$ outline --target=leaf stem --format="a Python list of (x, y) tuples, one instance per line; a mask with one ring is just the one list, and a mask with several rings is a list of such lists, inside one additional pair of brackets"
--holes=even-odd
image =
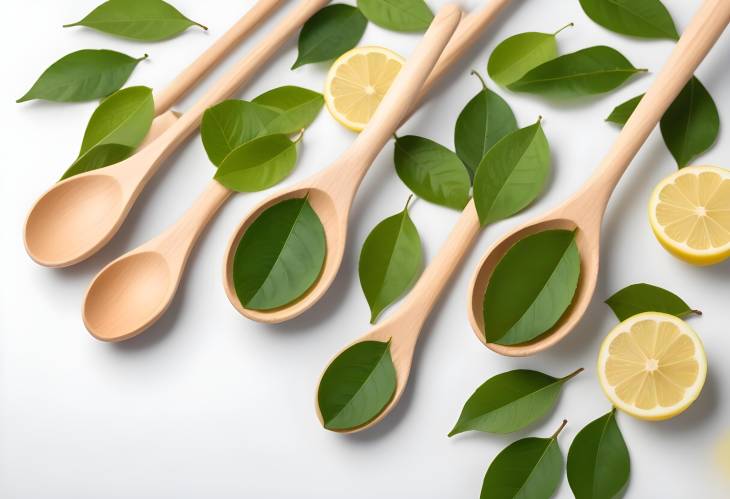
[(689, 312), (689, 314), (694, 314), (698, 316), (702, 316), (703, 314), (701, 310), (695, 309), (691, 309)]
[(570, 22), (553, 33), (551, 34), (554, 36), (558, 35), (558, 34), (564, 30), (569, 27), (574, 27), (574, 23), (572, 22)]
[(298, 144), (302, 141), (304, 134), (305, 130), (303, 127), (299, 132), (299, 133), (293, 141), (294, 144)]
[(567, 419), (564, 419), (561, 424), (560, 426), (550, 438), (552, 439), (556, 439), (560, 433), (564, 428), (567, 424)]
[(143, 56), (136, 59), (137, 62), (144, 60), (150, 57), (149, 56), (146, 52)]
[(485, 81), (481, 74), (476, 70), (474, 69), (472, 69), (470, 73), (472, 75), (477, 77), (480, 81), (482, 85), (484, 90), (487, 90), (487, 86)]
[(396, 132), (393, 132), (392, 136), (395, 141), (396, 139), (396, 141), (400, 138), (398, 137)]
[(410, 194), (407, 200), (403, 211), (407, 211), (410, 203), (414, 196), (413, 194)]
[(571, 379), (583, 371), (584, 371), (584, 368), (582, 367), (578, 369), (562, 378), (561, 377), (561, 381), (567, 381)]

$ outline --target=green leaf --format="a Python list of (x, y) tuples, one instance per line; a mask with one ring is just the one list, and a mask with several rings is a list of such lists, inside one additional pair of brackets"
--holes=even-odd
[(253, 103), (277, 112), (277, 116), (266, 124), (266, 132), (270, 134), (274, 133), (291, 134), (299, 132), (308, 127), (318, 115), (325, 103), (322, 94), (298, 86), (282, 86), (266, 92), (253, 99)]
[(397, 385), (396, 374), (390, 351), (390, 342), (364, 341), (354, 344), (338, 355), (326, 369), (319, 384), (317, 398), (319, 409), (323, 419), (325, 428), (332, 430), (349, 430), (363, 425), (377, 417), (392, 399)]
[(580, 257), (573, 232), (565, 230), (547, 230), (526, 237), (511, 247), (496, 266), (488, 283), (483, 306), (486, 339), (490, 342), (506, 345), (525, 343), (548, 331), (560, 318), (572, 302), (577, 286), (580, 270)]
[(474, 180), (474, 200), (481, 224), (485, 225), (513, 215), (529, 205), (542, 191), (550, 170), (550, 149), (539, 120), (533, 125), (517, 130), (505, 136), (490, 149), (479, 164)]
[(449, 434), (451, 436), (471, 430), (502, 434), (521, 430), (547, 415), (554, 407), (564, 383), (582, 371), (582, 368), (562, 378), (556, 378), (537, 371), (527, 370), (514, 370), (494, 376), (481, 385), (468, 399), (455, 426)]
[(501, 451), (489, 466), (483, 482), (480, 499), (548, 499), (553, 496), (561, 481), (564, 467), (563, 457), (557, 441), (557, 436), (567, 422), (563, 421), (562, 425), (550, 438), (540, 438), (532, 437), (521, 439), (511, 444)]
[(305, 23), (300, 32), (298, 43), (298, 57), (291, 69), (295, 69), (303, 65), (330, 60), (335, 58), (355, 47), (362, 37), (367, 26), (367, 18), (355, 7), (343, 4), (335, 4), (323, 8), (316, 13)]
[(196, 25), (207, 31), (207, 27), (187, 18), (171, 5), (161, 0), (108, 0), (97, 7), (80, 21), (70, 24), (63, 27), (83, 26), (117, 36), (145, 41), (158, 41), (173, 37), (181, 33), (191, 26)]
[(430, 24), (433, 18), (433, 13), (426, 3), (422, 0), (357, 0), (357, 6), (367, 19), (372, 22), (381, 27), (395, 31), (408, 32), (421, 32), (426, 30)]
[(698, 310), (693, 310), (680, 298), (672, 292), (650, 284), (641, 283), (628, 286), (617, 292), (605, 301), (621, 322), (634, 315), (644, 312), (662, 312), (682, 318), (692, 314), (702, 315)]
[(717, 108), (711, 96), (697, 78), (693, 77), (686, 85), (664, 114), (660, 122), (660, 126), (663, 139), (680, 168), (684, 167), (695, 157), (710, 148), (716, 140), (719, 132), (720, 121)]
[(266, 189), (276, 184), (289, 175), (296, 163), (297, 156), (296, 145), (286, 135), (276, 134), (256, 138), (235, 148), (221, 163), (214, 177), (219, 182), (226, 187), (237, 192), (254, 192)]
[(644, 94), (634, 97), (615, 107), (606, 120), (623, 126), (627, 121), (643, 97)]
[(26, 94), (15, 102), (19, 103), (35, 99), (40, 99), (59, 102), (79, 102), (93, 100), (105, 97), (120, 89), (128, 79), (139, 62), (147, 58), (146, 54), (142, 57), (136, 59), (122, 53), (109, 50), (96, 50), (86, 49), (71, 53), (61, 58), (46, 69)]
[(407, 291), (415, 281), (420, 273), (422, 265), (422, 255), (421, 242), (418, 232), (409, 215), (407, 203), (403, 211), (380, 222), (370, 233), (363, 244), (359, 261), (359, 271), (360, 283), (371, 310), (370, 322), (374, 324), (382, 310), (392, 303)]
[(129, 157), (134, 152), (134, 148), (125, 145), (115, 144), (102, 144), (91, 148), (87, 153), (78, 158), (66, 171), (61, 178), (61, 180), (83, 173), (94, 170), (120, 162)]
[(644, 38), (655, 39), (666, 39), (677, 40), (679, 36), (670, 14), (660, 0), (579, 0), (585, 13), (596, 23), (612, 31), (622, 34)]
[(236, 249), (233, 265), (233, 281), (238, 298), (245, 307), (254, 310), (267, 310), (283, 306), (296, 301), (317, 281), (324, 262), (326, 243), (324, 229), (317, 215), (305, 197), (285, 200), (264, 210), (244, 233)]
[(481, 81), (483, 89), (469, 101), (457, 118), (454, 135), (454, 140), (456, 152), (468, 169), (471, 178), (474, 174), (485, 153), (501, 138), (517, 129), (517, 123), (514, 115), (508, 104), (497, 94), (488, 89), (478, 73), (473, 72)]
[(646, 70), (635, 68), (623, 55), (614, 49), (606, 46), (594, 46), (561, 56), (540, 65), (526, 73), (523, 77), (507, 86), (512, 90), (539, 94), (553, 98), (571, 98), (608, 92), (616, 88), (633, 75)]
[(628, 481), (630, 472), (630, 457), (626, 445), (615, 418), (615, 408), (607, 414), (591, 422), (576, 435), (569, 449), (567, 463), (567, 474), (569, 483), (576, 499), (611, 499), (619, 496)]
[(419, 197), (434, 203), (459, 210), (463, 209), (469, 201), (471, 184), (468, 172), (464, 165), (455, 153), (435, 142), (425, 138), (414, 136), (396, 137), (394, 153), (394, 161), (397, 174), (406, 185)]

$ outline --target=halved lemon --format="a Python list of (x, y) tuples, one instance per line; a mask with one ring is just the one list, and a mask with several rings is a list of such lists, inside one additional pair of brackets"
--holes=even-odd
[(707, 360), (701, 340), (688, 324), (675, 316), (657, 312), (645, 312), (626, 319), (612, 330), (604, 340), (599, 353), (597, 369), (600, 383), (605, 393), (615, 407), (637, 418), (648, 420), (662, 420), (676, 416), (689, 407), (699, 395), (704, 384), (707, 370)]
[(652, 194), (649, 205), (649, 215), (651, 227), (660, 243), (671, 253), (681, 259), (697, 265), (707, 265), (719, 262), (730, 256), (730, 171), (712, 166), (691, 166), (679, 170), (659, 183)]
[(326, 106), (333, 117), (341, 124), (354, 131), (362, 131), (367, 124), (404, 64), (404, 58), (386, 48), (374, 46), (366, 46), (352, 49), (341, 56), (334, 62), (327, 75), (324, 94)]

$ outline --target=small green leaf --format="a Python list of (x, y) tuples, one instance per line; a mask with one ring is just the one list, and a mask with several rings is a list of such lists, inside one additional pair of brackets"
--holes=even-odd
[(129, 157), (134, 152), (134, 148), (125, 145), (115, 144), (102, 144), (92, 148), (83, 155), (78, 158), (66, 171), (61, 178), (61, 180), (83, 173), (94, 170), (120, 162)]
[(390, 342), (364, 341), (353, 345), (338, 355), (326, 369), (319, 384), (317, 398), (319, 409), (323, 419), (325, 428), (332, 430), (348, 430), (362, 426), (378, 416), (391, 400), (395, 392), (397, 382), (395, 370), (390, 352)]
[(570, 486), (576, 499), (611, 499), (619, 496), (628, 481), (630, 473), (630, 457), (624, 440), (615, 418), (615, 408), (607, 414), (591, 422), (576, 435), (569, 449), (567, 461), (567, 475)]
[(479, 164), (474, 180), (474, 200), (481, 224), (485, 225), (513, 215), (529, 205), (542, 191), (550, 170), (550, 149), (539, 120), (533, 125), (515, 131), (505, 136), (490, 149)]
[(672, 292), (650, 284), (641, 283), (628, 286), (617, 292), (605, 301), (621, 322), (634, 315), (644, 312), (662, 312), (682, 318), (692, 314), (702, 315), (698, 310), (693, 310), (680, 298)]
[(359, 271), (360, 283), (371, 310), (370, 322), (375, 323), (379, 314), (412, 286), (420, 273), (422, 265), (421, 241), (418, 232), (409, 215), (407, 204), (403, 211), (380, 222), (370, 233), (363, 244), (359, 261)]
[(433, 13), (426, 3), (422, 0), (357, 0), (357, 6), (367, 19), (377, 25), (390, 30), (404, 32), (421, 32), (426, 30), (430, 24), (433, 18)]
[(527, 342), (548, 331), (560, 318), (572, 302), (577, 286), (580, 270), (580, 256), (575, 240), (575, 233), (567, 230), (547, 230), (526, 237), (511, 247), (496, 266), (490, 278), (485, 295), (483, 311), (486, 337), (487, 341), (504, 345), (513, 345)]
[(521, 430), (542, 418), (554, 407), (564, 383), (582, 371), (582, 368), (562, 378), (556, 378), (537, 371), (527, 370), (514, 370), (494, 376), (481, 385), (468, 399), (455, 426), (449, 434), (451, 436), (471, 430), (502, 434)]
[(512, 90), (522, 92), (541, 94), (548, 97), (563, 99), (603, 93), (610, 91), (618, 87), (634, 74), (646, 71), (634, 67), (623, 55), (614, 49), (606, 46), (594, 46), (561, 56), (540, 65), (529, 71), (521, 79), (507, 86)]
[(235, 148), (221, 163), (214, 177), (219, 182), (226, 187), (237, 192), (254, 192), (266, 189), (276, 184), (289, 175), (296, 163), (297, 156), (296, 145), (286, 135), (276, 134), (256, 138)]
[(471, 184), (468, 171), (455, 153), (435, 142), (425, 138), (414, 136), (396, 137), (394, 153), (394, 161), (397, 174), (406, 185), (419, 197), (434, 203), (459, 210), (463, 209), (469, 201)]
[(486, 153), (501, 138), (517, 129), (517, 123), (514, 115), (508, 104), (497, 94), (488, 89), (478, 72), (471, 72), (480, 79), (483, 89), (469, 101), (457, 118), (454, 135), (455, 150), (468, 169), (471, 178), (473, 177), (479, 164)]
[(567, 422), (563, 421), (561, 427), (549, 438), (528, 437), (514, 442), (501, 451), (489, 466), (483, 482), (480, 499), (548, 499), (553, 496), (563, 478), (564, 460), (557, 441), (558, 435)]
[(181, 33), (191, 26), (196, 25), (207, 31), (207, 27), (187, 18), (171, 5), (161, 0), (108, 0), (97, 7), (80, 21), (67, 25), (63, 27), (83, 26), (117, 36), (145, 41), (158, 41), (173, 37)]
[(322, 94), (297, 86), (281, 86), (268, 91), (253, 99), (252, 103), (265, 107), (277, 112), (277, 116), (266, 124), (266, 133), (294, 134), (308, 127), (318, 115), (325, 103)]
[(663, 139), (680, 168), (687, 166), (692, 159), (710, 148), (715, 142), (718, 135), (720, 123), (718, 111), (713, 99), (709, 93), (695, 76), (686, 85), (664, 114), (660, 122), (660, 126)]
[(15, 102), (19, 103), (35, 99), (40, 99), (59, 102), (79, 102), (93, 100), (108, 96), (122, 87), (140, 61), (146, 59), (147, 55), (136, 59), (125, 54), (109, 50), (96, 50), (86, 49), (71, 53), (61, 58), (46, 69), (26, 94)]
[(644, 94), (634, 97), (615, 107), (606, 120), (623, 126), (627, 121), (643, 97)]
[(585, 13), (596, 23), (612, 31), (622, 34), (644, 38), (655, 39), (666, 39), (677, 40), (679, 36), (670, 14), (660, 0), (579, 0)]
[(291, 69), (295, 69), (303, 65), (330, 60), (335, 58), (355, 47), (362, 37), (367, 26), (367, 18), (355, 7), (343, 4), (335, 4), (323, 8), (316, 13), (305, 23), (300, 32), (298, 43), (298, 57)]

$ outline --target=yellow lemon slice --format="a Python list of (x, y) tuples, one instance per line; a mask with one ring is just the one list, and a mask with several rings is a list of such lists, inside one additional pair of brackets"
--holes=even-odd
[(612, 330), (604, 340), (599, 353), (597, 370), (602, 388), (615, 407), (637, 418), (648, 420), (659, 420), (671, 418), (684, 411), (698, 397), (705, 382), (707, 367), (706, 355), (700, 339), (687, 323), (674, 316), (657, 312), (645, 312), (626, 319)]
[(707, 265), (719, 262), (730, 256), (730, 170), (709, 166), (692, 166), (681, 169), (663, 180), (656, 187), (649, 202), (649, 215), (651, 227), (660, 243), (671, 253), (681, 259), (697, 265)]
[(367, 124), (404, 64), (402, 57), (386, 48), (371, 46), (353, 48), (341, 56), (334, 62), (327, 75), (324, 94), (326, 106), (333, 117), (344, 126), (354, 131), (362, 131)]

